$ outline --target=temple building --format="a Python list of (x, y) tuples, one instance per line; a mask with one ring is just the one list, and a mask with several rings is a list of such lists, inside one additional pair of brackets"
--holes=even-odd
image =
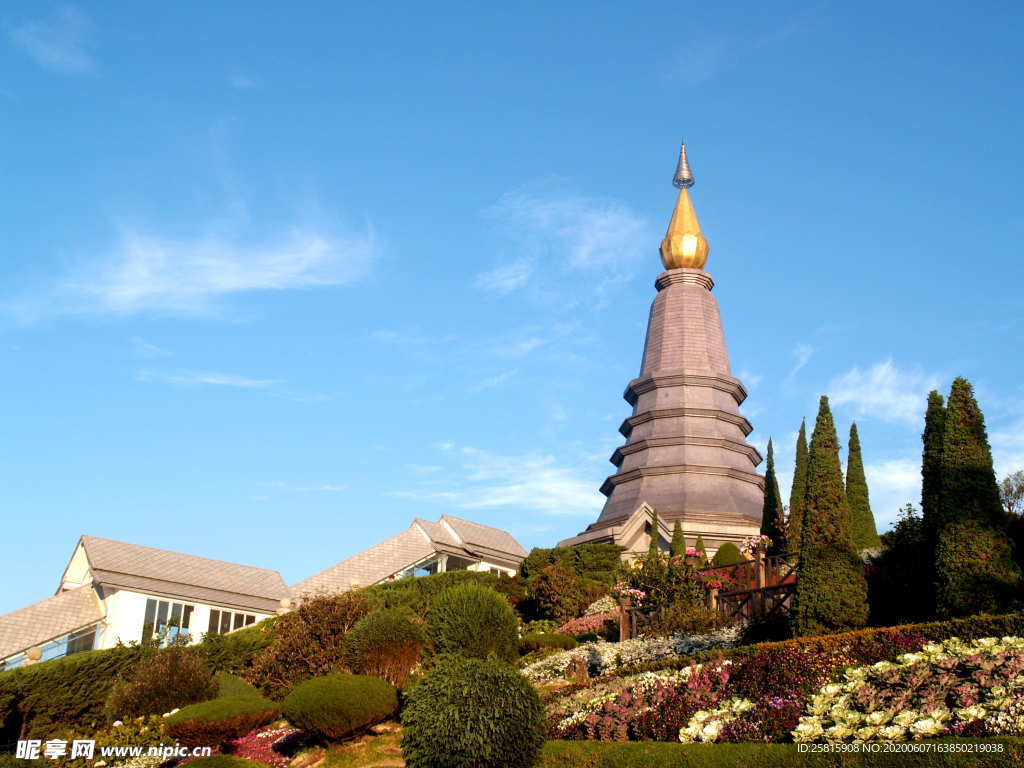
[(625, 547), (625, 557), (648, 550), (653, 510), (658, 512), (660, 535), (666, 548), (675, 520), (679, 520), (690, 546), (698, 535), (702, 536), (709, 556), (726, 541), (737, 542), (759, 532), (765, 479), (755, 471), (762, 457), (745, 439), (753, 429), (738, 409), (748, 395), (742, 383), (732, 375), (712, 276), (705, 270), (709, 249), (689, 193), (694, 181), (683, 143), (673, 183), (680, 191), (660, 252), (665, 269), (654, 282), (657, 292), (651, 307), (640, 374), (628, 384), (623, 397), (634, 409), (619, 429), (627, 441), (610, 456), (617, 471), (606, 479), (600, 490), (608, 498), (597, 520), (579, 535), (561, 542), (562, 547), (592, 542), (613, 542)]

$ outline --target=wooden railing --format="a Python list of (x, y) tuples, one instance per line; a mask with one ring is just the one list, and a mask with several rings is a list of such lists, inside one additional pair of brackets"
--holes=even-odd
[(796, 585), (796, 561), (782, 556), (767, 556), (757, 551), (753, 560), (731, 565), (706, 568), (698, 572), (709, 582), (720, 581), (721, 587), (709, 589), (709, 607), (724, 613), (731, 618), (748, 620), (771, 618), (789, 612)]

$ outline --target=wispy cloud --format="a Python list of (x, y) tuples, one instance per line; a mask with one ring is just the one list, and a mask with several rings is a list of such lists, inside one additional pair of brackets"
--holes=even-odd
[(267, 243), (251, 243), (212, 235), (194, 240), (177, 240), (135, 232), (125, 233), (110, 255), (78, 262), (48, 293), (3, 302), (0, 308), (26, 322), (51, 314), (133, 315), (143, 313), (198, 315), (217, 313), (227, 298), (246, 293), (293, 290), (345, 284), (357, 280), (367, 272), (375, 258), (376, 248), (372, 230), (359, 234), (333, 236), (321, 232), (296, 229)]
[(927, 391), (938, 387), (940, 380), (938, 376), (917, 371), (900, 371), (890, 358), (865, 370), (856, 367), (836, 378), (829, 385), (830, 402), (835, 406), (852, 405), (858, 417), (875, 418), (890, 422), (917, 425), (921, 423), (926, 404)]
[(263, 389), (275, 386), (282, 382), (272, 379), (256, 379), (237, 375), (214, 372), (192, 372), (170, 373), (145, 369), (137, 372), (135, 377), (140, 381), (161, 381), (177, 385), (190, 386), (204, 385), (252, 389)]
[(990, 439), (995, 467), (998, 479), (1002, 479), (1007, 474), (1024, 469), (1024, 419), (1018, 419), (1015, 423), (1011, 423), (990, 432)]
[(793, 366), (787, 375), (787, 380), (792, 380), (809, 362), (815, 351), (813, 347), (804, 343), (799, 343), (792, 349), (792, 356), (795, 362)]
[(130, 339), (133, 353), (136, 357), (148, 359), (154, 359), (170, 356), (174, 353), (159, 346), (148, 342), (137, 336)]
[(12, 42), (37, 62), (40, 66), (55, 72), (69, 74), (84, 74), (93, 71), (94, 63), (86, 48), (92, 33), (92, 25), (84, 13), (76, 7), (66, 5), (44, 20), (27, 21), (21, 24), (7, 27), (7, 33)]
[(500, 456), (472, 447), (462, 447), (457, 449), (462, 459), (461, 471), (440, 479), (431, 487), (392, 492), (394, 496), (408, 499), (443, 502), (462, 509), (518, 508), (550, 515), (595, 515), (601, 508), (604, 498), (597, 490), (597, 481), (578, 468), (560, 465), (554, 456), (546, 454), (530, 454), (514, 456)]
[(650, 243), (656, 241), (650, 221), (618, 201), (567, 194), (538, 194), (527, 191), (505, 194), (488, 212), (513, 239), (521, 255), (477, 276), (476, 285), (484, 290), (504, 294), (523, 288), (543, 272), (542, 265), (557, 266), (562, 271), (603, 271), (605, 280), (617, 278), (627, 266), (649, 253)]
[(506, 371), (489, 378), (485, 379), (474, 386), (472, 391), (478, 392), (499, 387), (508, 382), (512, 377), (516, 375), (517, 369)]
[(524, 337), (497, 342), (494, 347), (494, 352), (497, 356), (512, 358), (521, 358), (526, 356), (548, 343), (547, 339), (537, 336), (532, 335)]

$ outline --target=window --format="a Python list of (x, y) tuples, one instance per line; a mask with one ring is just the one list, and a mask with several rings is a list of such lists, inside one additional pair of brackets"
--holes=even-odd
[(210, 611), (210, 617), (208, 630), (208, 634), (224, 634), (255, 623), (256, 619), (255, 615), (215, 609)]
[(142, 643), (155, 641), (160, 645), (168, 644), (180, 635), (187, 639), (189, 635), (191, 617), (195, 606), (153, 599), (147, 599), (142, 634)]

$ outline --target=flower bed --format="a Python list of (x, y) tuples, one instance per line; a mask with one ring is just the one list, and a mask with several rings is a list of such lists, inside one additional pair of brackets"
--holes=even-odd
[(735, 644), (739, 636), (739, 627), (731, 627), (700, 635), (687, 635), (681, 634), (668, 638), (638, 638), (616, 643), (599, 641), (583, 643), (576, 649), (554, 654), (527, 666), (521, 672), (532, 681), (548, 680), (563, 677), (571, 661), (576, 658), (583, 658), (587, 663), (591, 675), (596, 676), (612, 674), (627, 666), (678, 658), (714, 648), (726, 648)]
[(567, 635), (575, 636), (598, 631), (604, 627), (605, 622), (610, 621), (616, 621), (619, 617), (618, 611), (587, 615), (569, 621), (557, 628), (557, 633)]

